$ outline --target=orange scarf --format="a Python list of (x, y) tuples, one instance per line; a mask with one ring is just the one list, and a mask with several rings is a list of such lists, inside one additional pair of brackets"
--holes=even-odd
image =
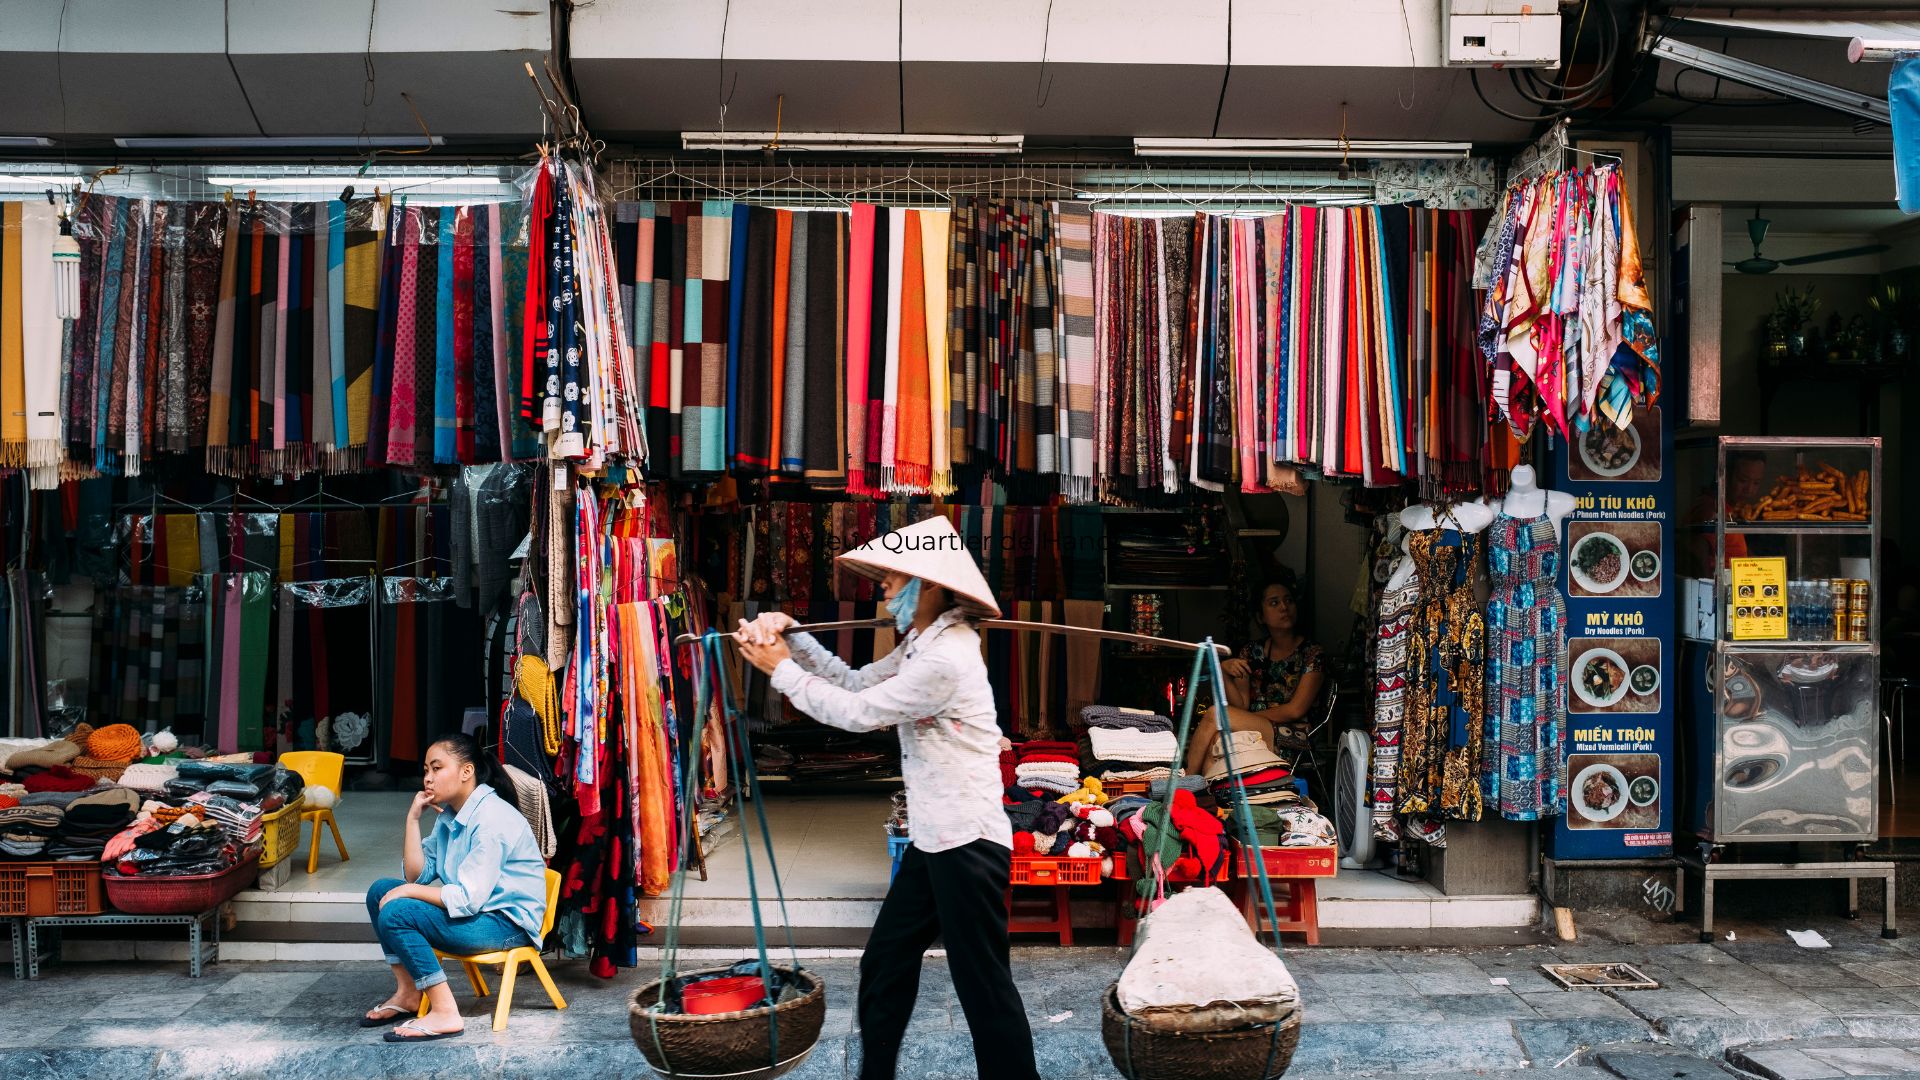
[(903, 249), (901, 295), (901, 319), (898, 406), (897, 411), (895, 483), (900, 488), (928, 489), (932, 479), (932, 453), (930, 421), (930, 377), (922, 234), (918, 211), (908, 211)]

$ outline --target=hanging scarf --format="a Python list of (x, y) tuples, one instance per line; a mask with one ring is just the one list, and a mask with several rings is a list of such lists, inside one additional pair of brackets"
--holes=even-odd
[(849, 212), (848, 267), (846, 283), (846, 372), (844, 406), (847, 438), (845, 448), (845, 482), (850, 495), (872, 495), (874, 490), (866, 483), (865, 465), (869, 436), (867, 422), (868, 375), (872, 343), (876, 208), (869, 204), (853, 204)]
[[(803, 394), (808, 406), (801, 472), (809, 485), (838, 488), (846, 483), (846, 380), (843, 367), (847, 353), (847, 234), (844, 217), (836, 212), (813, 213), (808, 232), (809, 249), (806, 327), (808, 359)], [(944, 350), (930, 351), (933, 356), (944, 358)]]
[(1059, 415), (1057, 434), (1061, 494), (1070, 502), (1090, 502), (1094, 496), (1094, 414), (1096, 390), (1095, 308), (1092, 237), (1093, 215), (1088, 203), (1056, 202), (1052, 204), (1053, 260), (1058, 269), (1060, 294), (1054, 307), (1058, 356), (1057, 408)]

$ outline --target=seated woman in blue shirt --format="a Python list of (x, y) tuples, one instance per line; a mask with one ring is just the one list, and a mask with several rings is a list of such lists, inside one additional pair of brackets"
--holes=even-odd
[[(368, 911), (397, 981), (396, 993), (362, 1017), (361, 1027), (376, 1027), (415, 1016), (423, 993), (431, 1005), (427, 1016), (409, 1020), (384, 1036), (388, 1042), (428, 1041), (461, 1035), (465, 1026), (434, 950), (462, 956), (538, 943), (546, 899), (544, 861), (502, 766), (487, 756), (472, 737), (462, 734), (438, 741), (427, 750), (422, 791), (416, 795), (407, 814), (403, 860), (407, 880), (382, 879), (367, 894)], [(419, 816), (429, 804), (439, 812), (430, 835), (422, 842)]]

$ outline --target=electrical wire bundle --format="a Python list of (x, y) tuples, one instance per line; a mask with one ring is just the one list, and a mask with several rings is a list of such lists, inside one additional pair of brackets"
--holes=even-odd
[[(1507, 73), (1514, 89), (1523, 99), (1547, 111), (1537, 115), (1528, 115), (1511, 111), (1491, 101), (1480, 82), (1478, 68), (1470, 72), (1474, 92), (1488, 109), (1513, 120), (1529, 123), (1556, 121), (1590, 104), (1610, 87), (1619, 52), (1621, 33), (1618, 19), (1607, 0), (1601, 0), (1600, 7), (1605, 19), (1597, 22), (1601, 53), (1592, 77), (1578, 84), (1552, 83), (1530, 68), (1508, 67)], [(1584, 0), (1572, 37), (1570, 51), (1578, 49), (1592, 0)], [(1570, 56), (1563, 68), (1570, 78), (1572, 65)]]

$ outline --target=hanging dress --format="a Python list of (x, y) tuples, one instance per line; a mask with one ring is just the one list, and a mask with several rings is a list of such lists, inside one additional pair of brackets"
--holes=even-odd
[(1375, 658), (1375, 705), (1372, 731), (1371, 798), (1374, 835), (1381, 841), (1396, 842), (1403, 834), (1396, 813), (1408, 690), (1410, 626), (1420, 597), (1417, 575), (1411, 575), (1403, 586), (1383, 590), (1379, 601)]
[(1522, 519), (1502, 514), (1488, 530), (1488, 565), (1492, 588), (1486, 619), (1488, 643), (1486, 669), (1485, 797), (1506, 819), (1526, 821), (1563, 813), (1565, 782), (1562, 743), (1565, 716), (1563, 692), (1565, 605), (1557, 584), (1560, 556), (1557, 529), (1546, 515)]
[(1420, 598), (1409, 632), (1409, 680), (1403, 744), (1400, 806), (1401, 812), (1478, 821), (1482, 805), (1480, 774), (1482, 764), (1485, 622), (1473, 590), (1472, 569), (1480, 540), (1477, 535), (1444, 528), (1414, 532), (1409, 536), (1409, 551), (1414, 562)]

